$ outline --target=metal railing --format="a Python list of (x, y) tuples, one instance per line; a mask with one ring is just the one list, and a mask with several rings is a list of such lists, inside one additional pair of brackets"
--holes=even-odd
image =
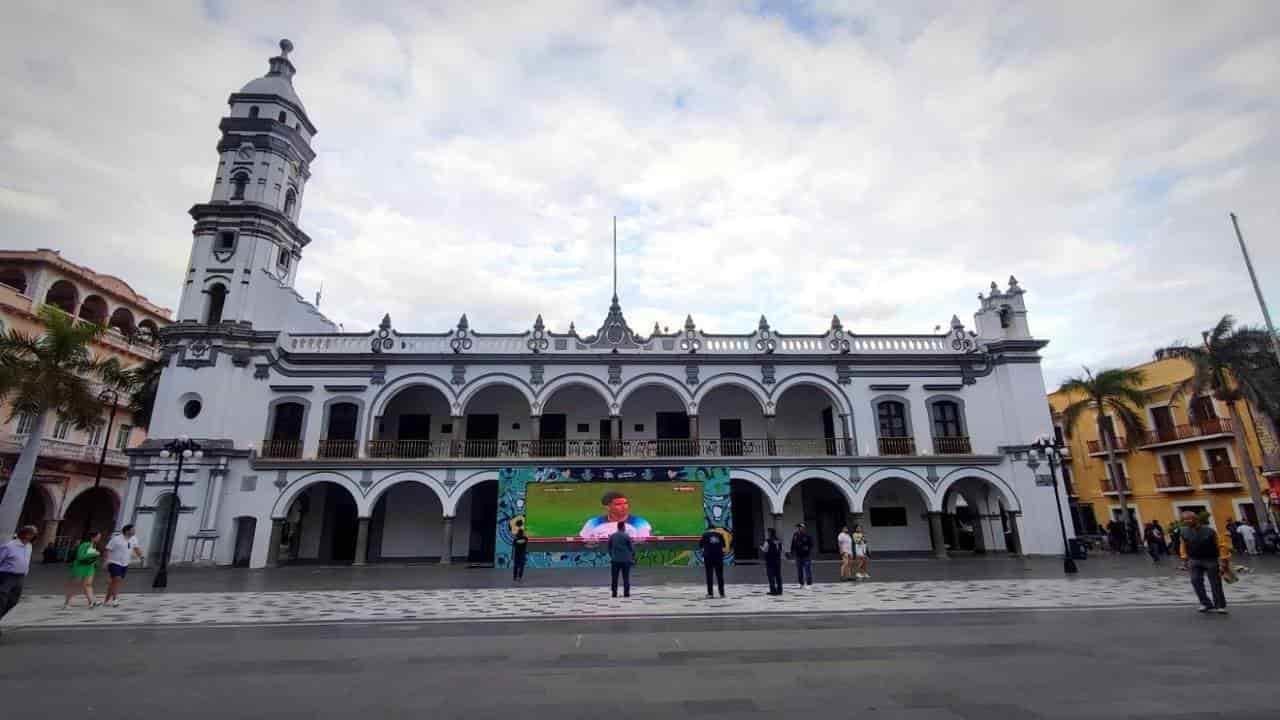
[(325, 458), (353, 458), (357, 456), (358, 444), (356, 440), (346, 440), (322, 439), (319, 444), (318, 451), (318, 457)]
[(933, 438), (934, 448), (935, 454), (972, 454), (972, 447), (968, 436), (941, 436)]
[[(102, 438), (94, 445), (84, 445), (44, 436), (40, 441), (40, 449), (39, 456), (84, 462), (96, 464), (99, 460), (102, 450)], [(18, 453), (25, 447), (29, 435), (11, 434), (8, 439), (0, 440), (0, 451)], [(123, 452), (113, 447), (106, 452), (105, 464), (112, 466), (128, 466), (130, 458)]]
[(1160, 489), (1191, 489), (1190, 475), (1182, 471), (1177, 472), (1161, 473), (1154, 473), (1155, 486)]
[[(814, 457), (851, 455), (854, 448), (853, 442), (844, 438), (711, 438), (707, 439), (626, 439), (619, 441), (592, 439), (498, 440), (371, 440), (364, 444), (366, 459), (477, 458), (585, 458), (608, 457), (633, 458), (678, 457)], [(358, 442), (350, 440), (321, 440), (316, 454), (318, 459), (353, 459), (358, 457)], [(261, 457), (279, 459), (302, 459), (303, 449), (301, 441), (268, 440), (262, 443)], [(897, 455), (907, 455), (915, 453), (912, 438), (886, 438)], [(969, 446), (965, 437), (965, 452)]]
[(1167, 428), (1158, 428), (1147, 432), (1145, 444), (1149, 445), (1207, 436), (1233, 433), (1232, 421), (1228, 418), (1214, 418), (1195, 423), (1178, 425)]
[[(1101, 440), (1088, 440), (1087, 445), (1089, 454), (1105, 453), (1106, 449)], [(1127, 441), (1125, 437), (1115, 437), (1112, 444), (1115, 452), (1125, 452), (1129, 449)]]
[(1200, 471), (1202, 485), (1239, 485), (1240, 483), (1238, 468), (1226, 466), (1217, 466), (1209, 469), (1204, 469)]
[(879, 455), (901, 456), (915, 455), (916, 451), (913, 437), (880, 437), (878, 440)]
[(260, 453), (262, 457), (271, 458), (302, 458), (302, 442), (294, 440), (264, 440)]
[[(1109, 477), (1104, 477), (1101, 482), (1104, 493), (1118, 493), (1115, 480)], [(1123, 478), (1120, 483), (1121, 487), (1126, 494), (1132, 494), (1133, 490), (1128, 478)]]

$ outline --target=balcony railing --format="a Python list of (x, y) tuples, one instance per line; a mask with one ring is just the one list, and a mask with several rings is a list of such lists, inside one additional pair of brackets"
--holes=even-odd
[(968, 436), (950, 436), (948, 437), (934, 437), (933, 440), (935, 454), (972, 454), (972, 447)]
[[(1118, 494), (1116, 482), (1113, 478), (1106, 477), (1102, 479), (1101, 483), (1104, 493), (1109, 494)], [(1131, 484), (1126, 477), (1120, 483), (1121, 488), (1125, 494), (1132, 494), (1132, 489)]]
[(890, 456), (904, 456), (916, 454), (914, 438), (910, 437), (879, 437), (878, 442), (879, 454)]
[(1163, 490), (1172, 490), (1191, 489), (1190, 475), (1186, 472), (1178, 471), (1179, 472), (1159, 473), (1155, 473), (1154, 476), (1155, 483), (1157, 488)]
[[(1088, 440), (1087, 445), (1089, 454), (1105, 453), (1106, 449), (1101, 440)], [(1116, 452), (1126, 452), (1128, 449), (1127, 440), (1123, 437), (1115, 437), (1113, 440), (1113, 447)]]
[[(48, 437), (43, 437), (40, 442), (39, 457), (64, 459), (96, 464), (100, 459), (102, 451), (101, 442), (94, 445), (84, 445)], [(0, 440), (0, 451), (18, 453), (24, 448), (29, 436), (13, 434), (6, 439)], [(105, 465), (126, 467), (129, 463), (129, 457), (123, 452), (114, 448), (109, 448), (105, 457)]]
[(262, 457), (273, 458), (300, 458), (302, 455), (302, 444), (300, 441), (284, 440), (267, 440), (263, 442), (261, 450)]
[(1149, 445), (1189, 439), (1206, 436), (1233, 433), (1232, 421), (1228, 418), (1214, 418), (1191, 424), (1184, 424), (1166, 428), (1159, 428), (1148, 432), (1144, 443)]
[[(585, 458), (608, 457), (634, 458), (720, 456), (739, 457), (809, 457), (852, 455), (853, 442), (843, 438), (743, 438), (739, 439), (643, 439), (615, 441), (594, 439), (502, 440), (373, 440), (365, 443), (365, 459), (475, 458)], [(350, 440), (321, 440), (317, 452), (319, 459), (345, 459), (358, 457), (358, 443)], [(300, 459), (303, 455), (301, 441), (268, 441), (263, 442), (260, 457), (278, 459)], [(914, 448), (911, 438), (888, 438), (897, 454), (913, 454)]]
[(1238, 469), (1234, 467), (1224, 466), (1219, 466), (1202, 470), (1200, 470), (1202, 486), (1234, 486), (1240, 484)]

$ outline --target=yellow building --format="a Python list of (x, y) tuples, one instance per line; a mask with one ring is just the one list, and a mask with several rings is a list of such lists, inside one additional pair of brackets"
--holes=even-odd
[[(133, 367), (159, 357), (158, 330), (170, 322), (171, 311), (150, 302), (121, 280), (67, 261), (56, 250), (0, 251), (0, 333), (16, 329), (38, 337), (45, 332), (37, 311), (45, 304), (108, 328), (91, 349), (96, 356), (116, 358), (124, 367)], [(41, 528), (37, 550), (49, 544), (66, 545), (88, 528), (110, 530), (128, 490), (126, 449), (139, 445), (147, 436), (127, 411), (128, 397), (121, 397), (109, 432), (111, 405), (104, 403), (101, 425), (82, 432), (59, 418), (47, 418), (32, 486), (25, 501), (20, 522)], [(0, 403), (0, 498), (26, 441), (33, 419), (21, 415), (10, 420), (11, 406)], [(103, 475), (97, 489), (95, 483), (100, 459)]]
[[(1122, 481), (1131, 514), (1141, 526), (1155, 519), (1165, 527), (1184, 510), (1209, 511), (1214, 525), (1220, 531), (1228, 520), (1248, 518), (1259, 527), (1242, 467), (1249, 462), (1256, 468), (1264, 499), (1280, 495), (1268, 493), (1268, 482), (1280, 484), (1280, 453), (1263, 417), (1242, 400), (1240, 405), (1248, 447), (1247, 456), (1235, 442), (1228, 406), (1207, 396), (1169, 401), (1176, 387), (1193, 373), (1189, 361), (1164, 358), (1135, 367), (1146, 375), (1145, 389), (1153, 394), (1146, 408), (1136, 408), (1146, 425), (1145, 437), (1126, 437), (1120, 420), (1109, 417), (1103, 423), (1110, 426), (1116, 440), (1116, 469), (1106, 472), (1106, 452), (1099, 438), (1096, 409), (1083, 413), (1072, 430), (1063, 426), (1062, 410), (1078, 398), (1058, 392), (1048, 396), (1057, 433), (1070, 450), (1065, 471), (1077, 533), (1096, 533), (1098, 525), (1120, 517), (1117, 481)], [(1188, 404), (1196, 403), (1198, 423), (1189, 421)]]

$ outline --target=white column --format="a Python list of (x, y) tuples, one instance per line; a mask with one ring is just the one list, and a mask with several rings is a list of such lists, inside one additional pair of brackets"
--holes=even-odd
[(216, 530), (218, 514), (224, 481), (228, 469), (224, 466), (220, 466), (210, 470), (210, 476), (204, 511), (201, 523), (201, 530)]
[(137, 472), (129, 472), (128, 477), (128, 484), (114, 524), (117, 529), (125, 525), (134, 523), (133, 515), (138, 504), (138, 500), (145, 475)]

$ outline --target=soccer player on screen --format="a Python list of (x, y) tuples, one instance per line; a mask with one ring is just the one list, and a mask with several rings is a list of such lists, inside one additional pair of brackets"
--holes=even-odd
[(603, 496), (601, 502), (605, 509), (605, 514), (587, 519), (579, 534), (583, 539), (606, 539), (616, 531), (619, 523), (624, 523), (627, 535), (634, 539), (648, 539), (652, 533), (652, 527), (648, 521), (630, 513), (629, 502), (625, 495), (616, 491), (608, 491)]

